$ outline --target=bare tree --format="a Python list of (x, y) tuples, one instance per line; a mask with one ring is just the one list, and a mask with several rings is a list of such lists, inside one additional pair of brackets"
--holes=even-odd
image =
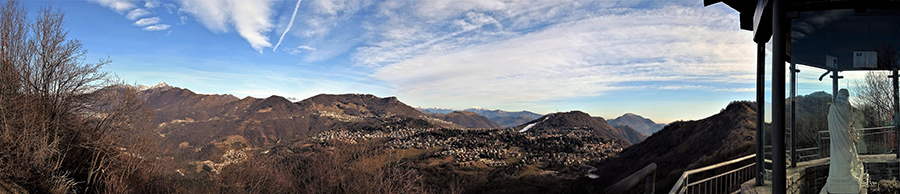
[(150, 130), (150, 112), (145, 111), (134, 87), (122, 85), (101, 87), (110, 83), (107, 73), (100, 71), (101, 67), (111, 62), (107, 59), (90, 64), (84, 61), (86, 51), (78, 40), (67, 38), (68, 33), (63, 27), (65, 15), (49, 8), (41, 9), (32, 23), (28, 21), (26, 10), (16, 1), (8, 1), (0, 7), (0, 179), (9, 179), (33, 193), (106, 192), (117, 193), (149, 191), (145, 186), (160, 172), (158, 162), (153, 160), (156, 140)]
[[(893, 90), (892, 81), (888, 76), (890, 75), (885, 72), (867, 72), (863, 81), (859, 81), (855, 83), (854, 94), (854, 105), (862, 114), (860, 115), (864, 126), (869, 127), (884, 126), (893, 123), (893, 113), (892, 109), (893, 105)], [(884, 45), (877, 48), (879, 66), (886, 66), (891, 67), (897, 65), (898, 53), (891, 45)]]
[(890, 78), (888, 78), (889, 73), (879, 72), (867, 72), (864, 79), (865, 80), (855, 82), (854, 97), (854, 105), (862, 114), (858, 116), (862, 117), (862, 125), (866, 127), (871, 127), (882, 126), (889, 123), (892, 123), (892, 112), (891, 108), (893, 104), (891, 95), (892, 87)]

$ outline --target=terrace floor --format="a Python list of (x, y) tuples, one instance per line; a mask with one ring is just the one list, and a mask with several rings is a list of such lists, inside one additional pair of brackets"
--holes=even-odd
[[(821, 190), (823, 183), (810, 183), (810, 180), (824, 180), (827, 176), (827, 166), (830, 162), (830, 158), (819, 159), (797, 163), (796, 168), (788, 168), (786, 173), (788, 184), (788, 193), (825, 193)], [(872, 165), (875, 164), (898, 164), (895, 166), (900, 166), (900, 162), (894, 154), (883, 154), (879, 155), (861, 155), (860, 158), (866, 165), (866, 170), (870, 177), (870, 181), (877, 181), (871, 179), (876, 177), (891, 176), (895, 177), (900, 173), (900, 169), (888, 169), (884, 168), (885, 165)], [(740, 190), (733, 192), (735, 194), (767, 194), (772, 193), (771, 173), (767, 171), (766, 179), (762, 186), (756, 186), (756, 180), (751, 180), (743, 183)], [(824, 177), (820, 177), (821, 172), (811, 171), (807, 169), (819, 168), (825, 167)], [(806, 188), (813, 187), (815, 190), (804, 189), (804, 184)], [(767, 163), (771, 164), (771, 160), (766, 160)], [(815, 177), (805, 177), (807, 176), (817, 176)], [(862, 193), (866, 193), (864, 190)]]

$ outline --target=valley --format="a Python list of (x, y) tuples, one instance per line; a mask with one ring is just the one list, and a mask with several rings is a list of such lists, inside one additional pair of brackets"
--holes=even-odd
[[(342, 162), (327, 165), (355, 165), (347, 170), (371, 172), (400, 168), (417, 170), (424, 183), (447, 179), (462, 179), (452, 185), (441, 183), (423, 184), (422, 189), (440, 193), (450, 186), (459, 187), (468, 193), (475, 192), (507, 193), (524, 192), (528, 193), (561, 189), (566, 192), (597, 192), (585, 186), (586, 182), (601, 182), (589, 184), (605, 185), (637, 166), (631, 165), (609, 168), (631, 162), (643, 163), (649, 160), (635, 158), (624, 160), (620, 155), (633, 156), (634, 152), (656, 144), (661, 141), (644, 142), (651, 138), (627, 125), (614, 127), (603, 118), (576, 111), (546, 114), (512, 127), (503, 127), (475, 112), (453, 110), (447, 113), (421, 112), (392, 97), (384, 98), (363, 94), (319, 95), (292, 103), (279, 95), (263, 99), (250, 98), (238, 99), (223, 95), (196, 94), (189, 90), (162, 84), (152, 87), (143, 87), (140, 94), (150, 108), (155, 108), (154, 125), (164, 149), (169, 150), (172, 166), (168, 171), (179, 180), (192, 180), (225, 187), (230, 184), (216, 180), (236, 176), (246, 176), (248, 164), (292, 166), (298, 162), (326, 156), (345, 158)], [(591, 179), (578, 169), (586, 167), (598, 167), (600, 177), (618, 177), (613, 179)], [(672, 155), (660, 157), (683, 161), (679, 164), (690, 164), (702, 157), (713, 157), (702, 154), (697, 156), (676, 158)], [(293, 168), (276, 167), (268, 170), (283, 171), (282, 179), (293, 179), (303, 175), (291, 173)], [(702, 160), (706, 162), (725, 160), (738, 155), (732, 153)], [(718, 147), (710, 147), (698, 153), (717, 153)], [(522, 184), (530, 186), (515, 190), (507, 189)], [(184, 110), (184, 105), (193, 105), (189, 112)], [(665, 128), (656, 133), (671, 134)], [(276, 176), (266, 181), (278, 181)], [(743, 137), (716, 137), (726, 139)], [(640, 117), (633, 114), (624, 116)]]

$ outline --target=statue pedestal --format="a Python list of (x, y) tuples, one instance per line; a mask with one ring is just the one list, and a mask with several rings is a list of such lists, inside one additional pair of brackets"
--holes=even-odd
[(820, 194), (867, 194), (867, 183), (869, 178), (867, 173), (863, 173), (859, 180), (852, 178), (844, 179), (840, 179), (828, 177), (826, 186), (821, 189)]
[[(858, 186), (862, 187), (860, 191), (856, 193), (845, 193), (848, 194), (867, 194), (867, 189), (866, 189), (861, 185)], [(820, 194), (845, 194), (843, 193), (831, 193), (827, 192), (827, 188), (825, 188), (823, 187), (820, 192)]]
[(861, 193), (862, 187), (858, 181), (850, 179), (839, 180), (830, 178), (828, 178), (828, 183), (824, 189), (829, 193), (852, 194), (856, 194)]

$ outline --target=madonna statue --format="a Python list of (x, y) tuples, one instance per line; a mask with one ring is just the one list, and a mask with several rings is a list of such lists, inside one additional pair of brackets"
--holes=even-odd
[(824, 189), (829, 193), (848, 193), (857, 194), (861, 193), (862, 185), (867, 177), (864, 172), (863, 165), (860, 161), (857, 154), (857, 149), (855, 144), (859, 138), (854, 129), (850, 127), (853, 119), (852, 112), (848, 99), (850, 93), (845, 89), (841, 89), (838, 93), (837, 97), (831, 105), (827, 116), (828, 128), (830, 135), (830, 155), (831, 153), (828, 178)]

